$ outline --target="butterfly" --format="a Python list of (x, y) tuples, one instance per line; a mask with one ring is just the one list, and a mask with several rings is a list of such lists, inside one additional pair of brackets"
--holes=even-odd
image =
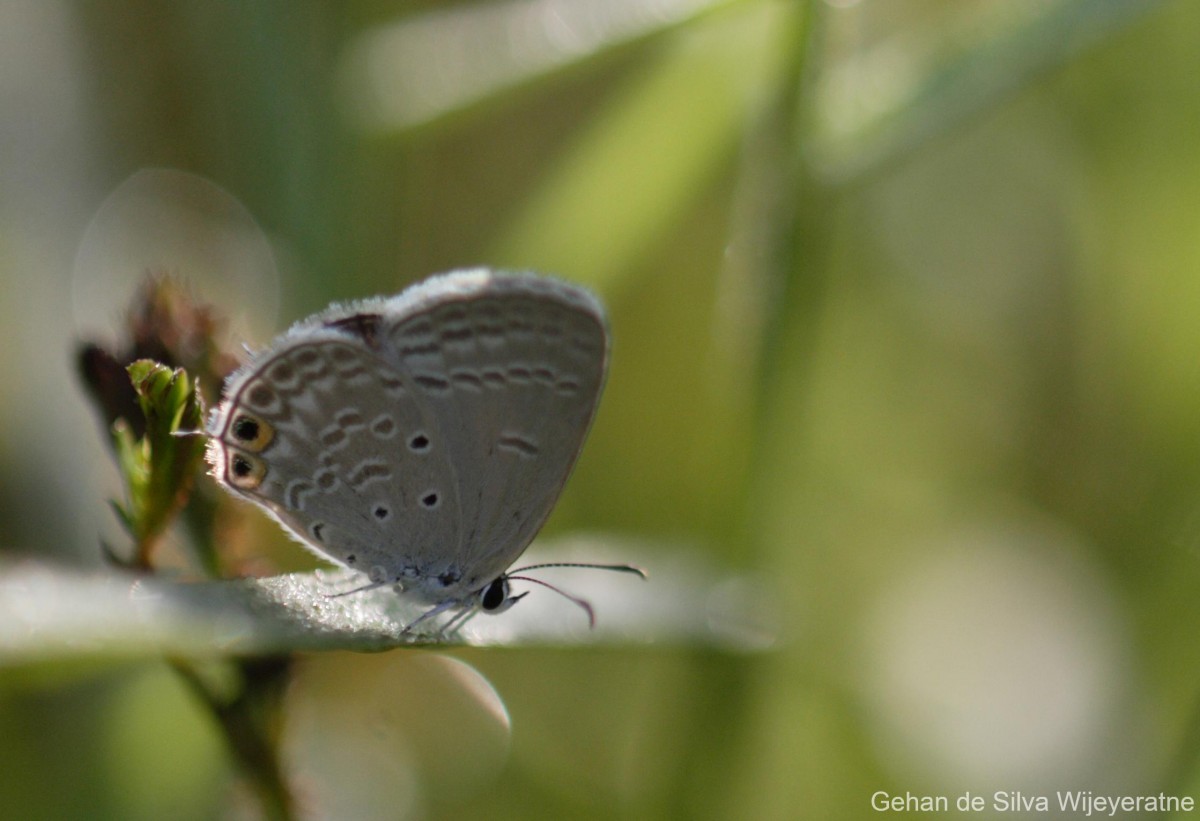
[(541, 580), (517, 574), (546, 567), (594, 567), (646, 576), (632, 565), (552, 563), (510, 569), (544, 524), (573, 468), (598, 407), (606, 377), (611, 343), (601, 302), (583, 288), (549, 277), (476, 268), (433, 276), (395, 296), (333, 306), (297, 323), (225, 380), (222, 400), (209, 417), (207, 458), (216, 481), (236, 496), (259, 505), (304, 545), (326, 559), (367, 574), (370, 583), (351, 592), (386, 586), (429, 606), (405, 631), (448, 611), (454, 614), (441, 630), (455, 629), (477, 612), (501, 613), (527, 594), (513, 594), (509, 582), (521, 579), (551, 588), (583, 608), (594, 625), (591, 604)]

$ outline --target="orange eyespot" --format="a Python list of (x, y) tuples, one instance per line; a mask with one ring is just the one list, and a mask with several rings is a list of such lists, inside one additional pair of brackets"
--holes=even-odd
[(235, 417), (229, 429), (231, 437), (242, 447), (253, 453), (258, 453), (264, 450), (272, 441), (274, 434), (274, 430), (272, 426), (260, 418), (240, 410)]
[(226, 468), (226, 478), (229, 484), (239, 489), (248, 490), (257, 489), (267, 474), (266, 464), (261, 460), (251, 455), (234, 450), (229, 450)]

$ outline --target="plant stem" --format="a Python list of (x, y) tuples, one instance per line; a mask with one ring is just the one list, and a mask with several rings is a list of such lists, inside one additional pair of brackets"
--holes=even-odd
[(190, 661), (173, 657), (167, 661), (207, 707), (217, 722), (238, 768), (259, 800), (263, 817), (275, 821), (290, 821), (296, 817), (294, 801), (281, 770), (278, 747), (281, 697), (291, 669), (291, 657), (279, 657), (231, 660), (238, 674), (237, 692), (231, 695), (222, 694), (202, 677)]

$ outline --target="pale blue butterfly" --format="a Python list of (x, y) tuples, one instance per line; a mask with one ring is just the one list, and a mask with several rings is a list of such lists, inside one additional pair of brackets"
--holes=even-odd
[(602, 304), (585, 289), (552, 278), (478, 268), (434, 276), (394, 296), (334, 306), (293, 326), (226, 380), (223, 400), (210, 416), (208, 459), (217, 480), (234, 494), (260, 505), (305, 545), (329, 560), (369, 574), (367, 589), (387, 585), (430, 606), (408, 629), (449, 610), (455, 614), (443, 628), (449, 631), (476, 612), (501, 613), (526, 594), (513, 595), (509, 580), (521, 579), (550, 587), (583, 607), (593, 622), (591, 605), (540, 580), (513, 574), (551, 566), (595, 567), (645, 575), (632, 565), (552, 564), (509, 569), (542, 527), (575, 463), (599, 403), (609, 359), (609, 336)]

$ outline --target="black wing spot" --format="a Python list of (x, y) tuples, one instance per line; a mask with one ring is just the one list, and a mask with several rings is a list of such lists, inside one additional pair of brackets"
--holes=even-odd
[(233, 431), (235, 437), (244, 442), (255, 440), (258, 436), (260, 428), (257, 421), (247, 416), (241, 416), (235, 423)]
[(381, 316), (377, 314), (358, 314), (325, 323), (325, 327), (338, 329), (358, 337), (371, 349), (377, 349), (379, 345), (379, 335)]

